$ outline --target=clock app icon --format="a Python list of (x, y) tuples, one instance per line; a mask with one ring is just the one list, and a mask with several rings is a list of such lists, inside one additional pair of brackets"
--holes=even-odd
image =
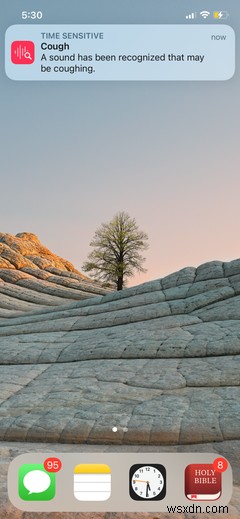
[(160, 464), (135, 464), (131, 466), (129, 473), (129, 493), (131, 498), (135, 500), (161, 500), (165, 498), (166, 492), (166, 470), (164, 466)]

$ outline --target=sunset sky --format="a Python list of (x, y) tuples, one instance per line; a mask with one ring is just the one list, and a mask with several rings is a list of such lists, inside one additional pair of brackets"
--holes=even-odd
[[(240, 212), (239, 207), (240, 177), (239, 173), (240, 87), (238, 62), (236, 76), (228, 82), (145, 82), (74, 83), (62, 82), (15, 82), (7, 79), (1, 63), (2, 94), (1, 99), (1, 178), (0, 231), (14, 234), (26, 231), (36, 233), (42, 242), (54, 252), (71, 261), (80, 269), (89, 251), (89, 244), (96, 228), (103, 222), (108, 222), (117, 211), (127, 211), (149, 236), (149, 249), (146, 254), (146, 274), (134, 277), (133, 284), (160, 277), (186, 266), (196, 266), (204, 262), (216, 259), (227, 261), (240, 256)], [(164, 10), (164, 2), (135, 0), (122, 2), (122, 11), (113, 8), (113, 2), (103, 0), (101, 12), (98, 1), (84, 2), (73, 0), (67, 4), (73, 15), (64, 13), (65, 2), (59, 0), (47, 8), (48, 2), (40, 1), (42, 9), (45, 5), (50, 15), (45, 23), (102, 23), (161, 23), (159, 4)], [(182, 19), (185, 12), (191, 11), (193, 2), (196, 9), (206, 7), (202, 2), (176, 1), (168, 1), (172, 24)], [(231, 11), (231, 25), (239, 27), (240, 7), (234, 5), (235, 1), (219, 1), (219, 6)], [(17, 22), (13, 7), (17, 2), (7, 1), (3, 30)], [(33, 9), (38, 3), (26, 1), (26, 8)], [(58, 13), (54, 16), (54, 7), (58, 6)]]

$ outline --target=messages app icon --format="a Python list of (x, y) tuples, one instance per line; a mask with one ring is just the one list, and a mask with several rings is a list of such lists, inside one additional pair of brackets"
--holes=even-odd
[(42, 464), (25, 464), (20, 467), (18, 474), (18, 492), (20, 498), (26, 501), (48, 501), (54, 498), (56, 493), (56, 474), (47, 472)]

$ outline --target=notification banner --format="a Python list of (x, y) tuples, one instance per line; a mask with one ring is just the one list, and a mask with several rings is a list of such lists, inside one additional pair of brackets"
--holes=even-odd
[(13, 25), (7, 29), (5, 37), (5, 68), (6, 74), (11, 80), (57, 81), (61, 80), (76, 81), (159, 81), (163, 80), (172, 81), (181, 81), (228, 80), (233, 77), (235, 70), (235, 34), (233, 29), (227, 25), (82, 25)]

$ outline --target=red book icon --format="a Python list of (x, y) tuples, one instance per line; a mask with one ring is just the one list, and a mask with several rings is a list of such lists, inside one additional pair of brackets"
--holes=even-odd
[(222, 489), (222, 477), (221, 473), (215, 470), (212, 464), (191, 464), (186, 467), (185, 472), (185, 496), (190, 500), (198, 501), (203, 500), (216, 500), (220, 498)]

